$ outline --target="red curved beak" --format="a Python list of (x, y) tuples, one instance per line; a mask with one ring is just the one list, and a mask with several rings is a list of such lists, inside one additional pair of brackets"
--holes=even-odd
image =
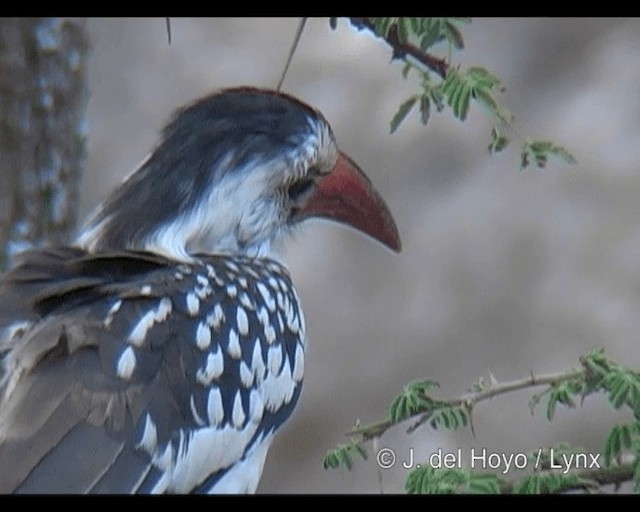
[(375, 189), (366, 174), (347, 156), (340, 151), (336, 164), (330, 173), (324, 176), (318, 181), (316, 189), (300, 212), (301, 218), (314, 217), (320, 217), (330, 219), (350, 226), (370, 236), (396, 252), (400, 252), (401, 248), (400, 236), (394, 220), (388, 208), (383, 199)]

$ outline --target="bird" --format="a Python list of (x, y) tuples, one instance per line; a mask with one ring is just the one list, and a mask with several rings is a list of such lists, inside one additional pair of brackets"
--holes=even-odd
[(0, 278), (0, 493), (255, 493), (271, 442), (298, 404), (303, 382), (307, 336), (301, 301), (277, 249), (308, 218), (326, 219), (354, 228), (395, 252), (401, 251), (400, 233), (387, 205), (361, 168), (338, 148), (333, 131), (321, 112), (291, 95), (267, 89), (243, 86), (218, 90), (175, 111), (148, 157), (99, 205), (69, 245), (34, 248), (21, 254), (13, 267)]

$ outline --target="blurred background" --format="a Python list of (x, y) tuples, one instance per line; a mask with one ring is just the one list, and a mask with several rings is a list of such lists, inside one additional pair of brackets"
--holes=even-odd
[[(507, 89), (502, 102), (516, 115), (518, 132), (524, 137), (549, 138), (567, 147), (579, 160), (575, 166), (552, 163), (547, 169), (519, 171), (518, 141), (501, 156), (491, 157), (487, 153), (492, 118), (474, 105), (466, 123), (455, 121), (450, 113), (435, 115), (425, 128), (414, 112), (392, 136), (388, 124), (401, 102), (418, 89), (415, 81), (400, 78), (401, 63), (390, 63), (390, 51), (384, 44), (340, 19), (334, 32), (326, 19), (309, 19), (282, 89), (319, 108), (331, 122), (341, 148), (360, 164), (386, 200), (400, 228), (404, 249), (398, 256), (345, 227), (312, 221), (281, 249), (304, 304), (310, 340), (305, 385), (299, 408), (272, 445), (259, 493), (370, 493), (383, 491), (402, 492), (407, 471), (399, 465), (413, 447), (416, 463), (438, 450), (469, 455), (471, 447), (509, 455), (567, 441), (595, 454), (612, 423), (608, 404), (594, 396), (576, 411), (559, 410), (552, 424), (546, 422), (543, 408), (532, 418), (527, 406), (530, 390), (481, 403), (474, 412), (475, 439), (467, 429), (451, 433), (422, 428), (408, 437), (401, 426), (387, 433), (378, 444), (396, 451), (399, 462), (391, 469), (379, 472), (371, 446), (369, 460), (357, 462), (353, 471), (322, 469), (324, 454), (342, 442), (358, 418), (363, 424), (385, 419), (390, 402), (408, 381), (427, 378), (441, 382), (441, 397), (457, 396), (490, 371), (500, 382), (577, 366), (578, 357), (595, 347), (604, 345), (607, 355), (637, 369), (640, 364), (637, 336), (640, 329), (640, 171), (640, 20), (629, 19), (477, 19), (462, 29), (467, 49), (461, 56), (462, 65), (483, 65), (500, 77)], [(148, 154), (164, 122), (175, 108), (215, 89), (242, 84), (275, 87), (280, 77), (299, 19), (171, 19), (172, 45), (168, 45), (164, 18), (147, 19), (93, 19), (88, 23), (91, 40), (88, 167), (82, 187), (82, 218)], [(622, 413), (612, 419), (629, 420)]]

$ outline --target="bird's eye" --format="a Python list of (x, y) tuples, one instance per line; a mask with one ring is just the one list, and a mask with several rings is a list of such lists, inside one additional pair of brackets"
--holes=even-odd
[(303, 199), (307, 197), (313, 190), (315, 184), (312, 179), (305, 178), (295, 182), (290, 185), (287, 191), (289, 198), (294, 202), (298, 202)]

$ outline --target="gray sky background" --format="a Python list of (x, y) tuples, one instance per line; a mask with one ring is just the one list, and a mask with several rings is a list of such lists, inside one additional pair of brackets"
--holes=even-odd
[[(332, 32), (327, 19), (310, 19), (282, 89), (321, 109), (332, 124), (340, 146), (367, 172), (395, 215), (405, 250), (398, 256), (343, 226), (311, 221), (282, 250), (303, 301), (310, 339), (305, 386), (299, 408), (273, 444), (259, 492), (378, 493), (376, 457), (357, 463), (354, 471), (322, 469), (324, 453), (346, 440), (344, 435), (358, 418), (365, 424), (385, 418), (389, 403), (407, 381), (429, 378), (441, 382), (442, 396), (457, 396), (490, 371), (501, 381), (573, 367), (580, 355), (597, 346), (605, 346), (608, 355), (631, 366), (640, 366), (637, 336), (640, 329), (640, 172), (640, 22), (636, 19), (476, 19), (463, 31), (467, 48), (460, 58), (463, 65), (483, 65), (502, 78), (507, 89), (502, 101), (518, 118), (517, 130), (524, 136), (550, 138), (572, 150), (580, 163), (519, 172), (518, 143), (500, 157), (490, 157), (486, 149), (492, 124), (489, 115), (474, 106), (466, 123), (455, 121), (450, 114), (435, 115), (426, 129), (413, 113), (395, 134), (389, 135), (389, 121), (402, 101), (418, 88), (414, 78), (403, 80), (385, 45), (341, 20)], [(168, 47), (164, 18), (147, 19), (94, 19), (88, 24), (93, 46), (90, 75), (88, 170), (83, 185), (81, 211), (84, 216), (148, 154), (163, 123), (176, 107), (219, 88), (237, 85), (276, 86), (298, 23), (298, 19), (171, 19), (173, 42)], [(529, 414), (527, 391), (481, 404), (474, 413), (475, 439), (467, 429), (453, 434), (422, 429), (407, 437), (399, 427), (379, 441), (405, 459), (412, 447), (417, 463), (439, 449), (470, 454), (471, 447), (508, 455), (568, 441), (596, 453), (611, 424), (605, 401), (592, 398), (576, 411), (559, 410), (553, 424)], [(406, 471), (398, 465), (382, 473), (385, 492), (402, 492)]]

